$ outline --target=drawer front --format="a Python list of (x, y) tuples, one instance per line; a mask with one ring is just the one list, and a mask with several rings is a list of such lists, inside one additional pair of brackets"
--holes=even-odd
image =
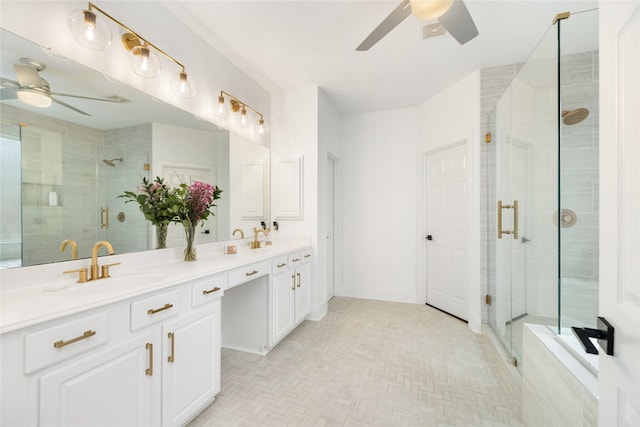
[(84, 317), (39, 331), (27, 334), (25, 338), (25, 373), (29, 374), (43, 368), (87, 351), (104, 344), (108, 341), (108, 314), (107, 311)]
[(288, 257), (287, 255), (283, 255), (277, 257), (272, 260), (272, 274), (275, 275), (285, 272), (289, 269), (288, 264)]
[(228, 282), (226, 273), (221, 275), (215, 275), (195, 280), (192, 284), (192, 306), (197, 306), (201, 304), (219, 299), (224, 294), (224, 290), (227, 289)]
[(269, 274), (271, 269), (271, 261), (267, 260), (262, 262), (251, 264), (242, 268), (231, 271), (228, 278), (229, 284), (229, 288), (236, 286), (262, 276)]
[(131, 330), (134, 331), (148, 326), (168, 318), (179, 313), (180, 309), (179, 304), (179, 288), (175, 290), (146, 298), (131, 303)]
[(311, 248), (310, 248), (303, 250), (301, 253), (301, 260), (302, 264), (305, 264), (311, 262), (312, 258), (312, 252)]
[(301, 252), (295, 252), (297, 253), (290, 254), (288, 257), (289, 264), (291, 268), (295, 268), (299, 265), (301, 264), (303, 258)]

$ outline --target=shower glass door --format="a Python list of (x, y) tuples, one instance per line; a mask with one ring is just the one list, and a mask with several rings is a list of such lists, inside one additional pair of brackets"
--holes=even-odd
[(21, 143), (20, 138), (22, 126), (16, 125), (0, 127), (0, 268), (22, 267), (22, 216), (21, 201), (22, 197), (21, 190), (22, 185), (21, 166)]
[(558, 244), (557, 221), (558, 193), (558, 126), (557, 122), (558, 96), (557, 26), (552, 26), (517, 75), (496, 108), (496, 197), (497, 201), (496, 284), (496, 308), (494, 329), (514, 358), (515, 363), (522, 359), (522, 323), (537, 323), (557, 325), (558, 309)]

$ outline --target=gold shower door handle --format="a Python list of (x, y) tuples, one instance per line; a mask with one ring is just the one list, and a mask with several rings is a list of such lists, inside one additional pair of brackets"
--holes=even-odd
[(100, 210), (100, 218), (101, 228), (109, 228), (109, 208), (107, 207), (101, 207)]
[[(513, 239), (518, 239), (518, 201), (515, 199), (512, 205), (504, 205), (500, 199), (497, 203), (497, 221), (498, 239), (502, 239), (502, 234), (513, 235)], [(513, 221), (513, 230), (502, 230), (502, 209), (513, 209), (514, 214)]]

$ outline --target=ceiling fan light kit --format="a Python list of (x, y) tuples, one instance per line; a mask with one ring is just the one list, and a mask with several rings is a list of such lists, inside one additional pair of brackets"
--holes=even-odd
[(97, 12), (126, 31), (121, 37), (122, 45), (129, 54), (132, 69), (138, 75), (144, 78), (156, 78), (161, 70), (161, 62), (158, 54), (165, 56), (179, 67), (180, 71), (175, 78), (180, 84), (171, 84), (172, 92), (176, 97), (189, 98), (195, 96), (195, 90), (188, 79), (185, 67), (179, 61), (144, 38), (94, 4), (89, 1), (87, 10), (74, 10), (68, 18), (69, 27), (76, 41), (83, 46), (97, 50), (106, 50), (111, 43), (112, 35), (108, 26), (102, 19), (98, 19)]
[(47, 108), (51, 106), (52, 102), (52, 98), (46, 93), (36, 89), (22, 88), (17, 90), (17, 96), (20, 101), (28, 105), (41, 108)]
[(410, 0), (410, 3), (412, 14), (421, 20), (429, 20), (438, 18), (448, 11), (454, 0)]

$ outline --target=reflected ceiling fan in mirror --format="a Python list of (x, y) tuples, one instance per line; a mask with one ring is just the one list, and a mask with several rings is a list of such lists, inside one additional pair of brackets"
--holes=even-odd
[(0, 83), (2, 90), (0, 90), (0, 99), (4, 100), (13, 99), (18, 99), (25, 104), (36, 107), (47, 108), (51, 106), (53, 102), (79, 113), (88, 116), (92, 115), (64, 102), (56, 98), (58, 96), (70, 97), (74, 98), (116, 103), (126, 102), (127, 100), (123, 98), (115, 96), (110, 98), (100, 98), (62, 93), (52, 92), (49, 83), (40, 76), (40, 72), (46, 69), (46, 65), (38, 60), (27, 58), (20, 58), (20, 63), (13, 65), (17, 81), (1, 77)]
[(403, 0), (372, 32), (356, 49), (356, 51), (367, 51), (396, 27), (412, 13), (421, 20), (430, 20), (437, 19), (442, 26), (461, 44), (467, 43), (478, 35), (478, 31), (474, 22), (466, 6), (462, 0)]

